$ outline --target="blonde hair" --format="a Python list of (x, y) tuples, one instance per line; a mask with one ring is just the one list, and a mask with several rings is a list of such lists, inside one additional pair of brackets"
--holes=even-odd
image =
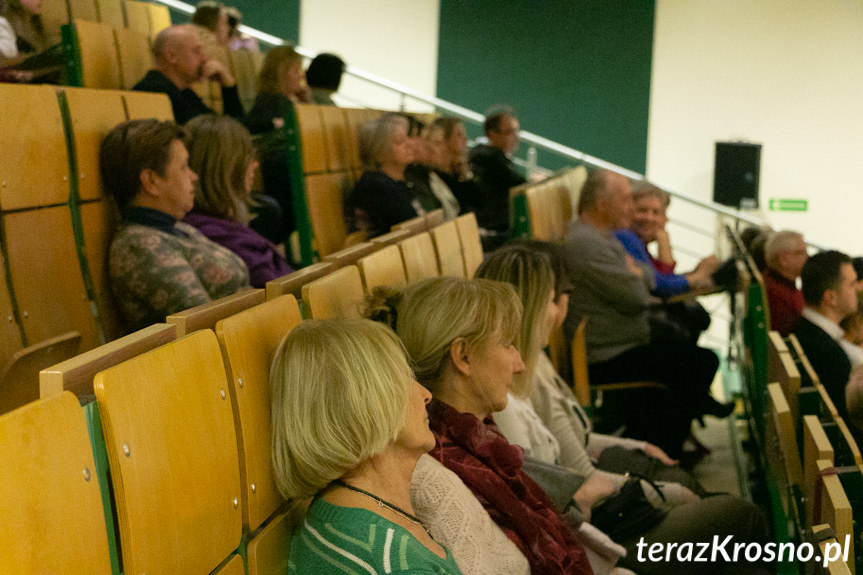
[(343, 476), (386, 449), (404, 428), (412, 376), (403, 347), (391, 330), (380, 324), (362, 319), (344, 320), (306, 320), (293, 329), (281, 343), (274, 356), (270, 376), (272, 422), (271, 429), (273, 467), (278, 487), (285, 498), (310, 497), (334, 480)]
[(249, 219), (250, 191), (245, 189), (247, 167), (255, 155), (251, 137), (245, 127), (236, 120), (226, 116), (204, 115), (195, 118), (185, 125), (188, 136), (189, 165), (199, 178), (195, 184), (195, 203), (194, 212), (247, 224)]
[(520, 326), (515, 338), (514, 344), (519, 351), (525, 364), (525, 370), (521, 373), (515, 374), (511, 393), (517, 397), (526, 398), (532, 393), (534, 381), (533, 375), (535, 367), (545, 345), (547, 310), (550, 294), (556, 294), (556, 279), (549, 256), (528, 246), (515, 244), (501, 248), (493, 252), (485, 259), (476, 272), (475, 277), (504, 282), (513, 286), (522, 304), (523, 310)]
[(401, 339), (407, 351), (417, 380), (435, 394), (448, 363), (451, 344), (458, 338), (464, 338), (468, 346), (475, 349), (495, 340), (508, 342), (515, 338), (521, 319), (521, 305), (512, 286), (485, 279), (468, 280), (454, 277), (429, 278), (400, 290), (392, 288), (376, 288), (368, 300), (367, 317), (390, 324)]

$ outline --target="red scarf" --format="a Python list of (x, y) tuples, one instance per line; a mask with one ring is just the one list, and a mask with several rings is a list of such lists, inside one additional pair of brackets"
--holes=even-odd
[(471, 414), (459, 412), (446, 404), (434, 399), (429, 407), (430, 426), (437, 438), (437, 444), (431, 455), (460, 477), (481, 503), (495, 522), (519, 548), (529, 561), (532, 573), (547, 575), (556, 574), (593, 574), (585, 552), (564, 522), (543, 490), (522, 471), (523, 453), (522, 448), (510, 444), (500, 432), (491, 417), (481, 421)]

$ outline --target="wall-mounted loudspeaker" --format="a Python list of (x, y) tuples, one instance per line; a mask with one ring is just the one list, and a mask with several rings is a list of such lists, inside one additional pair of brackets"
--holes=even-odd
[(760, 168), (761, 144), (756, 144), (729, 142), (715, 142), (715, 160), (713, 202), (736, 208), (749, 209), (758, 208), (759, 178)]

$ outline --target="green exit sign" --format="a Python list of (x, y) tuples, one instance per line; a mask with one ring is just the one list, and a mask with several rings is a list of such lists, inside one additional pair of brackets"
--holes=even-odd
[(772, 211), (791, 211), (804, 212), (808, 211), (808, 200), (804, 199), (769, 199), (769, 209)]

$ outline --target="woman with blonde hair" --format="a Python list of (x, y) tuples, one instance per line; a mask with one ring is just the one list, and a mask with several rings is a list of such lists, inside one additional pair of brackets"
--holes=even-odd
[(270, 378), (272, 406), (272, 460), (277, 484), (285, 499), (312, 498), (302, 528), (292, 539), (288, 573), (415, 573), (462, 574), (448, 549), (437, 543), (413, 511), (410, 495), (411, 478), (419, 458), (436, 444), (428, 424), (426, 407), (431, 395), (414, 380), (402, 345), (388, 328), (367, 320), (308, 320), (293, 329), (280, 344), (272, 364)]
[[(393, 325), (409, 353), (417, 379), (432, 392), (434, 399), (429, 407), (430, 425), (438, 440), (432, 456), (458, 475), (480, 501), (493, 519), (527, 558), (532, 572), (548, 574), (593, 573), (587, 553), (546, 494), (524, 471), (522, 450), (508, 443), (497, 429), (490, 415), (506, 407), (508, 389), (515, 374), (525, 369), (519, 354), (512, 344), (520, 323), (521, 305), (512, 287), (499, 282), (444, 277), (426, 280), (400, 291), (380, 289), (375, 292), (367, 313), (370, 317)], [(595, 492), (583, 501), (588, 505), (606, 493)]]
[(294, 103), (310, 103), (311, 99), (302, 64), (302, 57), (291, 44), (272, 48), (265, 57), (258, 79), (258, 92), (251, 110), (243, 122), (252, 134), (266, 133), (282, 127), (284, 114)]
[(193, 210), (183, 219), (213, 241), (229, 249), (242, 258), (249, 270), (250, 282), (253, 287), (263, 288), (268, 281), (289, 274), (292, 270), (274, 244), (250, 227), (250, 208), (253, 204), (252, 189), (257, 162), (250, 134), (238, 121), (226, 116), (205, 115), (197, 117), (185, 125), (189, 138), (189, 166), (199, 176), (195, 186), (195, 204)]

